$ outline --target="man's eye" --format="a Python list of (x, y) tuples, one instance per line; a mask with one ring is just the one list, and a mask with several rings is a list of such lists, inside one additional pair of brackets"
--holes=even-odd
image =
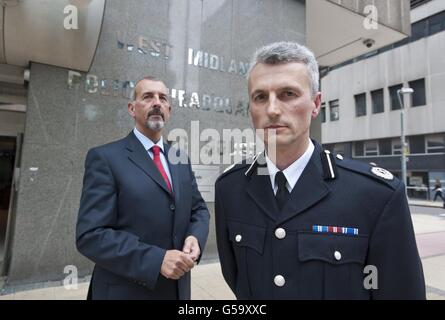
[(284, 94), (286, 97), (293, 97), (297, 95), (292, 91), (285, 91)]
[(256, 95), (254, 98), (254, 101), (259, 102), (264, 100), (265, 99), (265, 95), (261, 94), (260, 95)]

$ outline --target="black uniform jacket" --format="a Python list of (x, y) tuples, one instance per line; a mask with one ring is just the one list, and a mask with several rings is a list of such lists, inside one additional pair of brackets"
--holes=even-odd
[(384, 169), (331, 154), (314, 141), (315, 150), (284, 207), (280, 213), (275, 200), (263, 154), (228, 169), (217, 179), (215, 212), (218, 250), (224, 278), (238, 299), (425, 299), (425, 287), (422, 267), (417, 248), (403, 183)]

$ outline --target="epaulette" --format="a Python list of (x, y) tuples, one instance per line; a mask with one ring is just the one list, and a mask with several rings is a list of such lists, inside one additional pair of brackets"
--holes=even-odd
[[(258, 166), (258, 159), (262, 153), (260, 153), (252, 157), (248, 158), (238, 163), (234, 164), (233, 164), (225, 169), (222, 174), (218, 177), (216, 181), (217, 181), (230, 174), (237, 171), (243, 169), (247, 169), (244, 173), (245, 176), (250, 176), (253, 171), (254, 168)], [(261, 163), (264, 161), (260, 161)]]
[(389, 186), (395, 190), (399, 186), (400, 180), (387, 170), (383, 168), (379, 167), (374, 163), (366, 163), (356, 160), (344, 158), (338, 153), (335, 158), (336, 158), (337, 167), (338, 166), (347, 170), (351, 171), (356, 172), (384, 183)]
[(224, 177), (232, 173), (244, 168), (248, 167), (250, 165), (245, 159), (244, 161), (234, 164), (231, 165), (224, 170), (222, 174), (218, 177), (216, 181), (218, 181)]
[(326, 180), (333, 180), (337, 178), (338, 174), (338, 172), (335, 160), (333, 154), (328, 150), (323, 150), (320, 155), (323, 172), (323, 178)]

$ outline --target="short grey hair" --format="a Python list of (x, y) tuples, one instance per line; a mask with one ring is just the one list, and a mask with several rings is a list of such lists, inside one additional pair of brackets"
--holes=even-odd
[(247, 74), (248, 79), (252, 70), (258, 63), (271, 64), (269, 65), (297, 62), (305, 64), (307, 68), (310, 78), (312, 94), (315, 95), (319, 90), (319, 68), (315, 56), (311, 50), (306, 47), (295, 42), (283, 42), (274, 43), (264, 46), (257, 50), (254, 54)]
[(134, 84), (134, 88), (132, 91), (131, 97), (132, 101), (135, 101), (137, 97), (137, 93), (136, 89), (138, 85), (141, 81), (148, 80), (156, 82), (161, 82), (165, 84), (162, 80), (156, 77), (152, 76), (144, 76), (144, 77), (136, 81), (135, 86)]

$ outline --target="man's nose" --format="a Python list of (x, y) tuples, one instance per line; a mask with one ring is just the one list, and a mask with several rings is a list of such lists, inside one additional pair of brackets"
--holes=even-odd
[(159, 107), (160, 109), (161, 105), (161, 101), (159, 96), (158, 95), (154, 95), (153, 98), (153, 107)]
[(278, 102), (276, 96), (272, 95), (270, 95), (269, 98), (269, 103), (267, 107), (267, 114), (271, 117), (276, 117), (280, 115), (281, 114), (281, 110), (279, 104), (279, 100)]

